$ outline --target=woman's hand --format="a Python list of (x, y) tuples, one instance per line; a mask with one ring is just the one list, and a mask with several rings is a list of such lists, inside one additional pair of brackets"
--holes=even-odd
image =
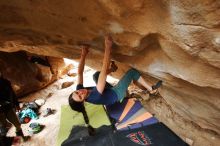
[(111, 51), (113, 43), (113, 40), (111, 36), (110, 35), (106, 35), (108, 36), (105, 36), (105, 49), (110, 50)]
[(83, 45), (82, 48), (81, 54), (84, 56), (86, 56), (89, 52), (89, 46), (85, 45)]

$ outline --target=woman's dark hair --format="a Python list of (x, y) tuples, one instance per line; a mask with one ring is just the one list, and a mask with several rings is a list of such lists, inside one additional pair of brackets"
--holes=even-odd
[(85, 123), (88, 125), (88, 132), (90, 136), (94, 135), (95, 134), (95, 130), (89, 123), (89, 119), (87, 113), (85, 109), (84, 102), (79, 102), (75, 101), (72, 97), (73, 93), (71, 93), (69, 97), (69, 104), (72, 110), (79, 112), (81, 112), (83, 115)]

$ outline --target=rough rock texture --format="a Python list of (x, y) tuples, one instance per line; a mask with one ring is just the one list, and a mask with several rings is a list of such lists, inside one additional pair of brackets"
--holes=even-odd
[(80, 50), (77, 44), (82, 43), (89, 43), (92, 47), (87, 64), (95, 68), (100, 69), (102, 54), (103, 56), (103, 36), (107, 33), (111, 33), (116, 43), (113, 50), (113, 59), (120, 63), (122, 73), (128, 65), (142, 71), (146, 78), (153, 82), (156, 78), (164, 80), (164, 85), (162, 89), (161, 94), (165, 101), (171, 108), (176, 113), (188, 121), (192, 121), (196, 125), (202, 129), (206, 129), (218, 135), (220, 134), (220, 127), (219, 123), (220, 119), (220, 53), (220, 0), (186, 0), (182, 1), (168, 0), (103, 0), (89, 1), (83, 0), (79, 1), (59, 0), (43, 0), (39, 1), (31, 0), (16, 1), (0, 0), (0, 51), (13, 52), (19, 50), (23, 50), (37, 54), (58, 57), (65, 57), (75, 59), (79, 57)]
[(46, 86), (57, 79), (60, 76), (64, 73), (66, 73), (65, 69), (69, 68), (64, 63), (63, 59), (52, 57), (48, 57), (48, 62), (50, 63), (51, 67), (40, 64), (34, 63), (28, 61), (27, 56), (25, 52), (18, 52), (12, 53), (0, 52), (0, 70), (4, 78), (9, 79), (11, 82), (13, 88), (18, 96), (23, 96), (28, 93), (39, 90), (40, 89)]

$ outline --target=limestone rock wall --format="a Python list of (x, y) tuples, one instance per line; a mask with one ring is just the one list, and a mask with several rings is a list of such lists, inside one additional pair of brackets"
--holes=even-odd
[[(152, 82), (158, 79), (162, 79), (164, 83), (161, 94), (164, 99), (173, 110), (187, 120), (195, 123), (203, 129), (208, 129), (219, 134), (220, 130), (219, 122), (220, 118), (220, 51), (220, 0), (185, 0), (183, 1), (171, 0), (95, 0), (91, 1), (87, 0), (74, 1), (64, 0), (43, 0), (39, 1), (31, 0), (20, 0), (16, 1), (0, 0), (0, 51), (12, 52), (19, 50), (25, 50), (37, 54), (58, 57), (65, 57), (75, 59), (79, 58), (80, 49), (78, 45), (83, 42), (91, 45), (88, 64), (93, 67), (99, 69), (101, 64), (101, 60), (103, 55), (103, 36), (107, 33), (112, 34), (115, 44), (113, 51), (113, 59), (124, 66), (128, 66), (133, 67), (141, 71)], [(126, 67), (120, 71), (124, 72)]]
[[(29, 93), (39, 90), (44, 87), (51, 83), (61, 76), (67, 67), (64, 63), (63, 59), (60, 58), (48, 57), (48, 62), (49, 62), (51, 66), (46, 66), (41, 64), (35, 63), (29, 61), (25, 52), (16, 52), (12, 53), (0, 52), (0, 70), (4, 78), (10, 80), (13, 88), (18, 97), (23, 96)], [(60, 70), (60, 72), (57, 71)]]

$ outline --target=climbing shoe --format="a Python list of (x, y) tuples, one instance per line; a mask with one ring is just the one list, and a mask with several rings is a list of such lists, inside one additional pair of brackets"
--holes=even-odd
[(162, 80), (159, 81), (154, 85), (152, 87), (153, 90), (158, 89), (162, 84)]
[[(158, 88), (161, 87), (162, 83), (161, 79), (160, 81), (159, 81), (154, 85), (152, 87), (152, 91), (148, 94), (153, 95), (157, 95), (159, 93)], [(154, 91), (153, 93), (151, 92)]]

